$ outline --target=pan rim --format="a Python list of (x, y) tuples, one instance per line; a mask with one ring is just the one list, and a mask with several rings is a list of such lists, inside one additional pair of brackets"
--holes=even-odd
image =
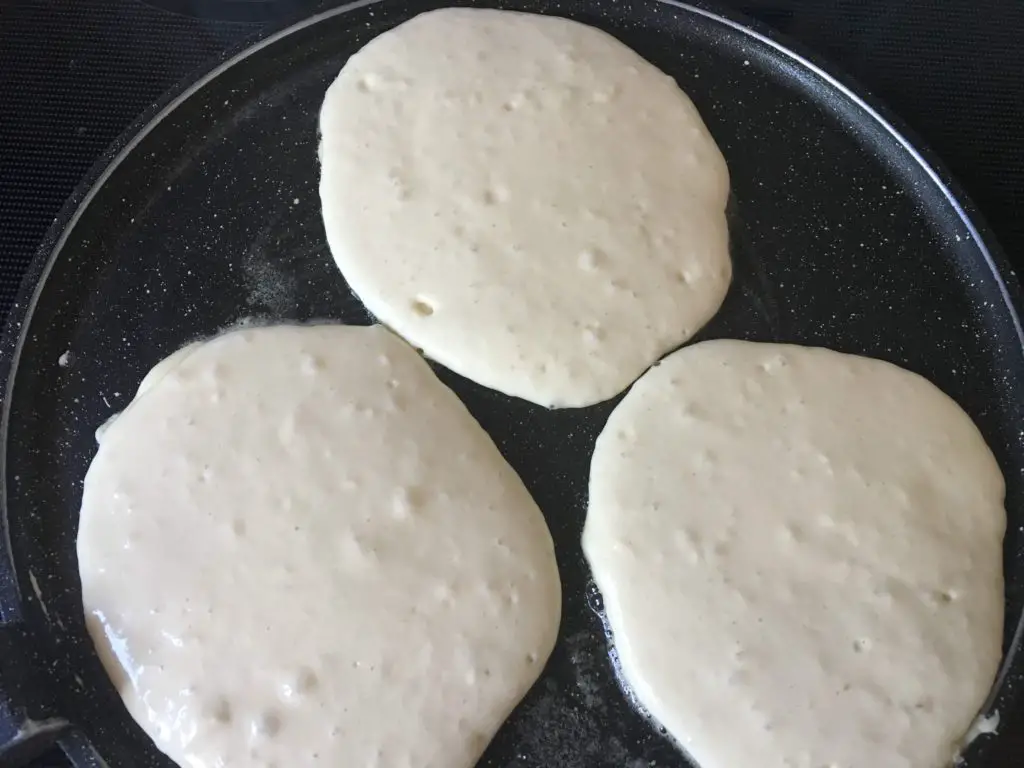
[[(184, 102), (231, 68), (265, 48), (308, 27), (360, 8), (379, 4), (387, 0), (354, 0), (312, 15), (273, 24), (224, 51), (167, 90), (157, 101), (141, 113), (101, 154), (69, 196), (41, 240), (27, 268), (0, 337), (0, 536), (0, 624), (16, 623), (22, 619), (23, 596), (11, 546), (8, 519), (7, 464), (11, 406), (20, 358), (29, 338), (29, 327), (49, 276), (74, 229), (111, 176), (138, 145)], [(802, 68), (856, 106), (868, 120), (891, 137), (927, 177), (965, 229), (997, 285), (1003, 305), (1014, 327), (1018, 349), (1024, 359), (1024, 326), (1021, 321), (1022, 295), (1019, 281), (1007, 257), (981, 213), (939, 158), (905, 123), (867, 89), (839, 67), (761, 23), (736, 12), (718, 8), (704, 0), (648, 0), (705, 19), (771, 48), (775, 53)], [(997, 703), (1015, 709), (1021, 697), (1004, 685), (1024, 645), (1024, 614), (1018, 622), (981, 713), (989, 712)]]

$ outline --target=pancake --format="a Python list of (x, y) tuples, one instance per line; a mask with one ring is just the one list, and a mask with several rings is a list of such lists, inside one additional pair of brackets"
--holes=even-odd
[(1000, 660), (1003, 623), (1002, 541), (1006, 524), (1003, 476), (977, 428), (956, 403), (923, 378), (884, 362), (818, 349), (734, 341), (709, 341), (675, 352), (641, 378), (611, 415), (594, 451), (583, 547), (604, 602), (623, 677), (639, 702), (703, 768), (761, 766), (936, 768), (947, 765), (989, 691)]
[(560, 586), (550, 537), (540, 510), (477, 422), (415, 352), (386, 329), (325, 326), (245, 329), (187, 347), (152, 370), (133, 402), (101, 432), (99, 448), (85, 478), (78, 544), (85, 614), (92, 638), (131, 715), (166, 754), (182, 766), (426, 766), (470, 768), (503, 721), (539, 675), (555, 641), (560, 615)]
[(672, 79), (605, 32), (566, 19), (481, 9), (444, 9), (423, 14), (377, 37), (351, 57), (327, 92), (320, 116), (321, 202), (329, 247), (349, 285), (374, 315), (436, 361), (480, 384), (545, 406), (585, 406), (619, 394), (654, 361), (693, 335), (719, 309), (731, 278), (725, 210), (728, 188), (727, 165), (693, 104)]

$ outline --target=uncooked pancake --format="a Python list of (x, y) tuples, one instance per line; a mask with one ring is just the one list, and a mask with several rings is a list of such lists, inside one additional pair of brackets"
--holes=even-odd
[(85, 481), (78, 545), (85, 613), (95, 646), (131, 713), (162, 750), (182, 766), (351, 766), (469, 768), (546, 663), (560, 620), (560, 587), (549, 533), (536, 504), (479, 425), (413, 350), (382, 327), (285, 327), (240, 330), (187, 348), (155, 368), (130, 406), (107, 427)]
[(657, 359), (695, 333), (719, 308), (731, 278), (725, 214), (729, 180), (724, 160), (691, 101), (670, 78), (606, 33), (566, 19), (481, 9), (446, 9), (422, 14), (371, 41), (349, 60), (327, 93), (320, 117), (321, 200), (329, 247), (349, 284), (372, 313), (434, 359), (480, 384), (547, 406), (584, 406), (619, 393)]
[(639, 701), (704, 768), (787, 766), (810, 768), (939, 768), (946, 766), (988, 692), (1000, 661), (1003, 619), (1002, 540), (1006, 523), (1002, 474), (975, 425), (955, 403), (923, 378), (880, 361), (818, 349), (714, 340), (679, 350), (643, 376), (611, 415), (594, 454), (583, 546), (605, 605), (623, 676)]

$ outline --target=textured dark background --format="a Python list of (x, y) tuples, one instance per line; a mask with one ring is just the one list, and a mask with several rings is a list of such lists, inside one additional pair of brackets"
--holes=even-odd
[[(74, 187), (109, 143), (160, 94), (217, 54), (257, 33), (262, 26), (324, 4), (319, 0), (63, 0), (0, 0), (0, 318), (8, 313), (24, 271), (41, 237)], [(1024, 169), (1024, 2), (1017, 0), (719, 0), (770, 25), (835, 63), (888, 105), (937, 153), (966, 190), (1018, 269), (1024, 264)], [(1024, 715), (1023, 711), (1003, 724), (999, 766), (1024, 766)], [(40, 761), (39, 766), (63, 766), (58, 755)]]

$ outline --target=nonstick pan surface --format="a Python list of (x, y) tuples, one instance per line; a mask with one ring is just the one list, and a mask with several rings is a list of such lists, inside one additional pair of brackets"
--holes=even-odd
[[(4, 738), (57, 737), (74, 765), (170, 766), (128, 717), (92, 648), (84, 627), (75, 550), (82, 479), (95, 450), (94, 430), (128, 403), (146, 370), (178, 347), (242, 322), (334, 320), (363, 325), (371, 320), (335, 268), (324, 240), (317, 190), (317, 114), (326, 88), (351, 53), (375, 35), (437, 4), (427, 0), (383, 0), (338, 8), (272, 35), (220, 65), (164, 102), (114, 147), (51, 229), (7, 331), (4, 352), (7, 380), (0, 436), (3, 513), (11, 543), (0, 571), (0, 713), (8, 722)], [(512, 0), (499, 7), (569, 16), (609, 31), (675, 78), (694, 100), (729, 162), (733, 192), (729, 210), (735, 281), (724, 307), (698, 338), (727, 337), (811, 344), (882, 358), (923, 374), (960, 403), (977, 422), (1000, 462), (1008, 484), (1006, 660), (988, 711), (1012, 708), (1021, 668), (1013, 653), (1024, 591), (1024, 442), (1024, 344), (1016, 312), (1017, 284), (962, 197), (884, 113), (772, 36), (700, 7), (644, 0)], [(480, 766), (583, 768), (686, 767), (679, 749), (631, 707), (615, 681), (595, 593), (578, 544), (585, 513), (588, 465), (595, 439), (614, 403), (554, 412), (494, 393), (440, 368), (439, 375), (460, 395), (531, 489), (552, 530), (565, 593), (560, 642), (539, 682), (494, 739)], [(971, 768), (994, 768), (994, 736), (978, 739), (965, 755)], [(9, 745), (0, 763), (15, 764), (18, 750)]]

